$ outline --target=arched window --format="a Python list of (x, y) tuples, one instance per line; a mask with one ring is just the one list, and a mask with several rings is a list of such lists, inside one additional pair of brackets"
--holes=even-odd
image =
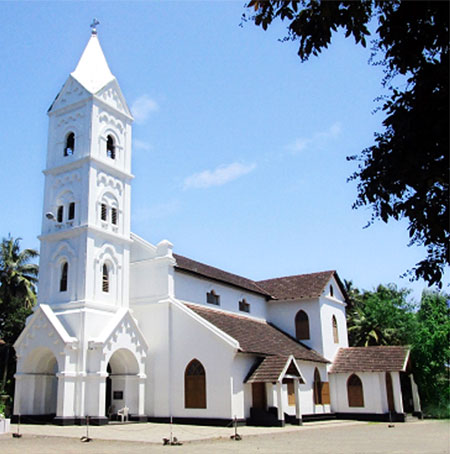
[(63, 205), (59, 205), (57, 209), (57, 222), (61, 223), (62, 221), (63, 223), (63, 217), (64, 209)]
[(329, 289), (329, 293), (332, 298), (334, 295), (334, 290), (332, 285), (330, 285)]
[(105, 264), (103, 264), (102, 277), (102, 288), (103, 292), (109, 292), (109, 273), (108, 266)]
[(204, 367), (198, 360), (194, 359), (187, 366), (185, 370), (185, 375), (184, 379), (185, 383), (185, 408), (206, 408), (206, 376)]
[(67, 291), (68, 271), (68, 263), (66, 262), (65, 261), (62, 265), (61, 269), (60, 282), (60, 292), (64, 292)]
[(75, 202), (70, 202), (69, 207), (68, 216), (68, 220), (73, 220), (75, 217)]
[(118, 221), (118, 217), (117, 208), (113, 207), (111, 209), (111, 222), (113, 225), (117, 225)]
[(72, 132), (71, 132), (67, 135), (64, 151), (64, 156), (68, 156), (73, 155), (75, 146), (75, 134)]
[(104, 203), (102, 203), (101, 206), (101, 220), (103, 221), (107, 221), (107, 205)]
[(336, 318), (333, 314), (332, 319), (332, 326), (334, 343), (339, 343), (339, 338), (337, 320)]
[(107, 138), (107, 146), (106, 148), (107, 156), (112, 159), (115, 159), (116, 154), (115, 151), (115, 146), (113, 137), (110, 135), (108, 135)]
[(306, 340), (310, 339), (309, 324), (309, 320), (308, 316), (305, 311), (301, 310), (296, 314), (295, 320), (296, 338), (299, 340)]
[(356, 374), (352, 374), (347, 381), (348, 403), (349, 407), (364, 407), (363, 385), (360, 378)]
[(319, 370), (315, 367), (314, 376), (313, 388), (314, 392), (314, 404), (319, 405), (323, 404), (322, 395), (322, 384), (320, 375)]

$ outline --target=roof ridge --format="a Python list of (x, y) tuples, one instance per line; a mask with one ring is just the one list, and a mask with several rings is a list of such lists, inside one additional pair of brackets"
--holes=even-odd
[(257, 285), (259, 283), (270, 281), (286, 279), (290, 278), (294, 278), (304, 276), (308, 276), (324, 274), (332, 273), (336, 273), (336, 270), (326, 270), (324, 271), (315, 272), (309, 273), (304, 273), (292, 275), (283, 276), (256, 281)]
[[(260, 293), (269, 297), (272, 297), (272, 295), (264, 289), (258, 285), (256, 281), (241, 275), (227, 271), (222, 269), (190, 258), (179, 254), (173, 253), (175, 260), (178, 258), (199, 264), (200, 266), (209, 268), (211, 270), (215, 270), (219, 272), (234, 278), (241, 279), (250, 283), (255, 287), (254, 292), (257, 290)], [(227, 282), (217, 276), (213, 277), (207, 276), (213, 279), (224, 282)], [(191, 270), (187, 269), (187, 270), (195, 273), (202, 274), (200, 270)], [(176, 267), (177, 266), (182, 269), (186, 269), (181, 265), (177, 263)], [(238, 283), (228, 282), (235, 285), (239, 285)]]

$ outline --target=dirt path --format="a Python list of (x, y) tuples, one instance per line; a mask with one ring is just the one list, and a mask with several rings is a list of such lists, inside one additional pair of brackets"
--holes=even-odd
[(385, 423), (348, 426), (319, 427), (314, 430), (309, 430), (259, 435), (247, 435), (240, 441), (233, 441), (227, 438), (189, 442), (182, 445), (170, 447), (152, 443), (126, 441), (94, 440), (89, 443), (83, 443), (77, 439), (71, 438), (25, 435), (18, 439), (5, 435), (0, 436), (0, 453), (11, 454), (73, 454), (86, 453), (107, 454), (130, 453), (135, 454), (152, 452), (156, 454), (169, 452), (182, 454), (193, 453), (251, 453), (266, 454), (270, 453), (345, 454), (388, 454), (450, 454), (450, 425), (448, 421), (423, 421), (396, 425), (391, 429)]

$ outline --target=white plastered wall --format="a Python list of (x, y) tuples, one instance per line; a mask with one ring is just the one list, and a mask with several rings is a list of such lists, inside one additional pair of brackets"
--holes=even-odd
[(281, 329), (295, 338), (296, 337), (295, 326), (295, 318), (297, 313), (301, 310), (305, 311), (309, 318), (310, 340), (301, 340), (302, 343), (322, 354), (323, 353), (322, 340), (322, 326), (320, 322), (320, 307), (319, 302), (316, 298), (315, 300), (287, 301), (271, 301), (267, 303), (268, 311), (268, 321), (271, 322)]
[[(235, 287), (199, 277), (175, 269), (175, 297), (179, 300), (203, 305), (207, 307), (218, 308), (225, 311), (237, 313), (238, 315), (250, 316), (262, 319), (266, 319), (267, 315), (265, 298), (254, 293)], [(206, 302), (207, 292), (211, 292), (213, 289), (216, 294), (220, 295), (220, 306), (211, 305)], [(239, 311), (239, 302), (244, 298), (250, 305), (250, 313)]]
[[(155, 417), (211, 418), (224, 418), (243, 417), (245, 397), (240, 382), (250, 361), (243, 357), (235, 363), (236, 349), (233, 345), (234, 341), (177, 302), (167, 300), (155, 303), (133, 305), (134, 314), (138, 318), (141, 328), (149, 343), (149, 349), (147, 363), (147, 385), (146, 414)], [(194, 359), (200, 361), (206, 371), (206, 385), (207, 409), (189, 409), (184, 407), (184, 377), (186, 366)]]
[[(325, 382), (328, 381), (327, 370), (327, 365), (323, 363), (316, 363), (308, 361), (303, 361), (297, 360), (300, 369), (305, 380), (305, 384), (300, 384), (300, 407), (302, 415), (306, 415), (322, 413), (329, 413), (331, 410), (330, 405), (314, 405), (314, 372), (316, 368), (318, 369), (321, 377), (321, 381)], [(295, 406), (289, 406), (289, 414), (295, 414)]]
[(232, 404), (232, 418), (236, 417), (238, 419), (250, 418), (250, 409), (252, 406), (252, 389), (251, 384), (244, 383), (245, 379), (249, 373), (256, 360), (256, 357), (252, 355), (238, 353), (235, 357), (232, 366), (231, 380)]
[[(363, 386), (364, 407), (350, 407), (348, 404), (347, 381), (352, 373), (329, 374), (330, 382), (330, 394), (332, 405), (332, 411), (339, 413), (371, 413), (380, 414), (389, 412), (387, 397), (385, 372), (359, 372), (355, 374), (360, 378)], [(399, 372), (391, 372), (393, 388), (395, 409), (397, 413), (403, 413), (403, 408)]]
[[(320, 299), (320, 314), (323, 349), (322, 353), (325, 358), (332, 362), (339, 348), (344, 348), (348, 347), (348, 337), (346, 319), (345, 304), (341, 301), (335, 298), (327, 296), (322, 296)], [(338, 343), (335, 343), (334, 339), (332, 322), (333, 316), (336, 318), (338, 333)]]

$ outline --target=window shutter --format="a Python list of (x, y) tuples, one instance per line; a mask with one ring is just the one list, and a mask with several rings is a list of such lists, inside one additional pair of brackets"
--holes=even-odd
[(295, 386), (294, 380), (290, 379), (292, 380), (287, 381), (287, 386), (288, 400), (288, 404), (291, 406), (295, 405), (295, 390), (294, 386)]
[(322, 403), (325, 404), (330, 404), (330, 399), (329, 382), (322, 382)]

